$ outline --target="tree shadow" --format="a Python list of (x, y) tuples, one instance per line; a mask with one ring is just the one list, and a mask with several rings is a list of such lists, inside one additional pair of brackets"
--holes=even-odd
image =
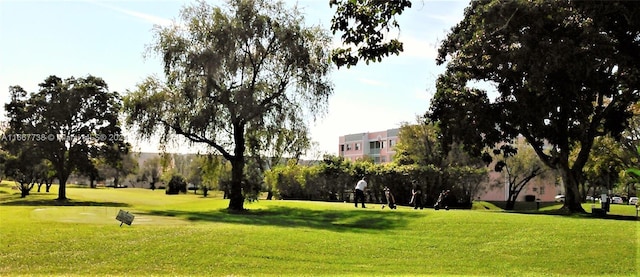
[(150, 211), (149, 215), (178, 217), (193, 221), (199, 221), (266, 226), (288, 227), (295, 228), (302, 227), (343, 232), (347, 231), (356, 232), (397, 229), (405, 227), (411, 218), (421, 217), (425, 214), (396, 213), (392, 211), (338, 210), (323, 211), (280, 206), (275, 206), (264, 210), (251, 210), (239, 212), (233, 212), (226, 209), (207, 211), (179, 211), (175, 210), (157, 211)]
[(638, 217), (630, 215), (626, 215), (608, 214), (600, 216), (595, 215), (591, 213), (569, 213), (563, 209), (554, 209), (556, 210), (534, 211), (525, 211), (521, 210), (503, 211), (509, 213), (523, 214), (536, 215), (545, 215), (565, 217), (571, 218), (590, 219), (600, 219), (615, 220), (634, 221), (638, 221), (639, 219)]
[(61, 201), (54, 199), (37, 199), (21, 198), (1, 202), (0, 206), (99, 206), (122, 207), (129, 207), (130, 205), (125, 203), (113, 202), (82, 201), (77, 201), (69, 199)]

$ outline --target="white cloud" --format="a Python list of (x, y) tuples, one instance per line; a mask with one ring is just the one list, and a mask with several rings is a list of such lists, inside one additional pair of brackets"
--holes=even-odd
[(431, 60), (437, 58), (437, 46), (434, 44), (422, 39), (412, 36), (403, 36), (398, 39), (403, 43), (404, 51), (399, 55), (406, 57), (418, 58)]
[(173, 21), (169, 19), (135, 11), (122, 8), (101, 2), (93, 1), (88, 2), (102, 7), (103, 7), (125, 14), (142, 20), (153, 24), (163, 26), (167, 26), (171, 25)]
[(458, 23), (463, 19), (463, 16), (458, 14), (428, 14), (427, 17), (440, 21), (447, 25), (452, 26), (453, 26)]
[(387, 83), (376, 80), (365, 78), (358, 78), (358, 81), (364, 84), (373, 86), (384, 87), (388, 85)]

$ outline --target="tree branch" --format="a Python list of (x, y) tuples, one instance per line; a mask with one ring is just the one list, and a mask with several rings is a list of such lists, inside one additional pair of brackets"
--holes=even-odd
[(163, 119), (159, 119), (158, 121), (176, 132), (176, 134), (181, 135), (193, 142), (200, 143), (205, 143), (210, 146), (214, 148), (222, 154), (226, 159), (230, 161), (236, 158), (228, 152), (221, 146), (214, 141), (195, 134), (190, 132), (184, 131), (180, 126), (172, 124)]

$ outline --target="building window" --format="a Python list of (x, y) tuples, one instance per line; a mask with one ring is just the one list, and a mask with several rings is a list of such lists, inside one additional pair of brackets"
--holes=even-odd
[(384, 143), (386, 141), (380, 141), (380, 144), (381, 148), (385, 148)]
[(355, 146), (355, 150), (360, 150), (360, 143), (356, 143)]
[(340, 146), (340, 151), (343, 152), (345, 151), (345, 146), (346, 145), (342, 144)]
[(382, 156), (381, 158), (380, 156), (380, 161), (381, 163), (385, 163), (386, 161), (386, 157)]
[(346, 147), (347, 151), (351, 150), (351, 145), (350, 144), (346, 144)]
[(394, 147), (396, 145), (396, 141), (394, 140), (389, 140), (389, 143), (390, 147)]
[(381, 142), (379, 141), (373, 141), (371, 142), (370, 143), (370, 149), (380, 149), (381, 147)]
[(540, 187), (539, 192), (539, 194), (542, 194), (540, 195), (545, 194), (545, 188), (544, 187)]

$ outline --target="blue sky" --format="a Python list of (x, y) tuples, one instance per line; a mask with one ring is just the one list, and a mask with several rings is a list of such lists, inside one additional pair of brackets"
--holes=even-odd
[[(135, 84), (150, 74), (161, 74), (162, 65), (159, 59), (153, 56), (145, 58), (145, 47), (153, 41), (153, 24), (170, 24), (172, 19), (177, 19), (182, 6), (192, 1), (167, 0), (93, 1), (36, 1), (0, 0), (0, 93), (3, 103), (0, 112), (5, 119), (4, 105), (8, 100), (8, 86), (20, 85), (30, 92), (37, 90), (37, 85), (50, 75), (66, 78), (71, 76), (82, 77), (89, 74), (104, 78), (111, 89), (122, 93), (135, 88)], [(339, 136), (347, 134), (376, 131), (399, 127), (402, 122), (414, 122), (416, 116), (424, 113), (435, 90), (435, 78), (444, 71), (444, 66), (436, 66), (435, 59), (437, 46), (451, 28), (461, 20), (468, 1), (443, 1), (413, 0), (413, 7), (398, 17), (401, 27), (399, 39), (405, 43), (405, 51), (399, 56), (393, 56), (367, 66), (363, 62), (355, 67), (333, 70), (331, 77), (334, 83), (334, 94), (330, 99), (327, 115), (310, 124), (312, 139), (319, 144), (310, 157), (318, 157), (318, 153), (337, 154)], [(297, 6), (302, 7), (307, 23), (329, 27), (333, 12), (329, 7), (328, 0), (299, 0)], [(137, 151), (157, 152), (157, 141), (141, 141), (131, 140)], [(181, 152), (193, 152), (178, 146), (169, 146), (170, 150)], [(222, 1), (209, 1), (214, 4)], [(340, 39), (335, 38), (336, 45)], [(296, 1), (285, 1), (292, 4)]]

